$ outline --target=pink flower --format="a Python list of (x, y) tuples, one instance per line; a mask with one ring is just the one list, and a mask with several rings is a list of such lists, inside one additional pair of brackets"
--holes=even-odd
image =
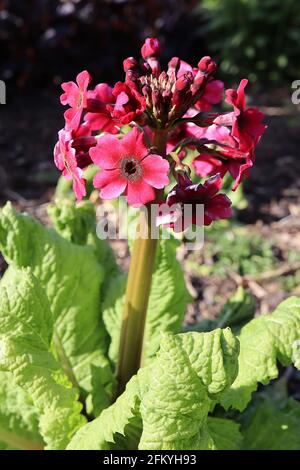
[(85, 122), (90, 126), (91, 130), (93, 130), (112, 133), (113, 134), (118, 132), (119, 122), (111, 117), (111, 114), (107, 108), (107, 106), (112, 105), (115, 101), (115, 97), (113, 96), (112, 89), (108, 84), (104, 83), (99, 83), (94, 90), (87, 91), (87, 109), (88, 111), (84, 118)]
[(122, 124), (128, 124), (133, 121), (139, 121), (141, 118), (146, 108), (146, 101), (144, 97), (140, 94), (134, 82), (129, 81), (125, 83), (121, 82), (117, 82), (114, 87), (112, 93), (115, 99), (115, 103), (114, 106), (107, 105), (107, 109), (111, 112), (111, 116)]
[(64, 83), (61, 85), (64, 92), (61, 96), (61, 103), (64, 105), (69, 105), (70, 107), (64, 114), (66, 122), (66, 129), (69, 130), (77, 129), (80, 123), (81, 118), (83, 110), (86, 106), (87, 102), (87, 89), (91, 79), (90, 75), (87, 71), (83, 71), (77, 75), (76, 81), (77, 83), (72, 82), (72, 81)]
[(121, 140), (112, 135), (106, 135), (100, 138), (96, 147), (90, 149), (90, 155), (94, 163), (100, 167), (101, 171), (97, 173), (94, 179), (94, 186), (100, 190), (100, 196), (105, 199), (110, 199), (115, 198), (125, 193), (128, 203), (136, 207), (143, 205), (155, 199), (155, 189), (163, 189), (169, 182), (168, 174), (169, 168), (169, 163), (159, 155), (151, 154), (144, 143), (143, 135), (135, 128)]
[[(170, 215), (171, 226), (177, 231), (182, 231), (192, 224), (199, 225), (203, 222), (197, 219), (197, 206), (204, 205), (204, 225), (210, 225), (214, 220), (225, 219), (232, 216), (231, 202), (228, 197), (224, 194), (219, 193), (222, 183), (222, 179), (219, 174), (209, 179), (203, 184), (193, 184), (188, 175), (180, 176), (178, 183), (167, 196), (167, 205), (174, 211)], [(183, 205), (191, 205), (191, 211), (186, 215)], [(180, 207), (179, 211), (173, 210), (176, 206)], [(174, 221), (174, 213), (178, 215)], [(164, 221), (167, 222), (167, 217), (164, 217)]]
[(208, 82), (200, 99), (196, 102), (195, 107), (198, 110), (204, 112), (210, 111), (213, 105), (219, 104), (223, 97), (224, 89), (224, 85), (222, 81), (218, 80), (212, 80)]
[[(253, 149), (256, 146), (267, 127), (262, 122), (265, 115), (256, 108), (246, 108), (245, 88), (248, 83), (248, 80), (242, 79), (237, 90), (232, 89), (226, 90), (227, 103), (231, 104), (234, 109), (233, 113), (229, 113), (227, 116), (231, 118), (232, 131), (232, 135), (239, 143), (241, 149), (249, 151)], [(221, 124), (221, 120), (225, 118), (221, 116), (219, 120)], [(214, 123), (219, 123), (217, 118)]]
[(202, 137), (207, 138), (209, 141), (216, 142), (217, 149), (213, 152), (201, 153), (193, 162), (193, 166), (197, 175), (201, 177), (208, 176), (218, 173), (223, 177), (228, 171), (235, 180), (233, 187), (233, 191), (238, 187), (249, 168), (253, 165), (254, 153), (240, 149), (239, 144), (233, 136), (228, 128), (223, 126), (219, 126), (214, 124), (203, 130)]
[(81, 201), (82, 198), (86, 195), (85, 182), (82, 169), (77, 166), (76, 154), (76, 150), (71, 146), (72, 137), (72, 133), (63, 129), (58, 133), (59, 137), (59, 140), (55, 146), (54, 151), (54, 162), (57, 167), (62, 173), (65, 178), (73, 181), (73, 189), (76, 195), (77, 201)]
[(147, 38), (144, 43), (141, 49), (141, 54), (144, 60), (146, 60), (151, 57), (158, 57), (161, 53), (161, 47), (158, 39), (154, 38)]

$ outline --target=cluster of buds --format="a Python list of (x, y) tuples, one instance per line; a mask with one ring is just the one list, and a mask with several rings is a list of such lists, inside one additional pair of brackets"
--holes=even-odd
[[(141, 49), (142, 60), (138, 61), (132, 57), (123, 61), (125, 76), (124, 82), (118, 82), (112, 87), (102, 82), (93, 89), (89, 89), (91, 78), (87, 71), (79, 73), (76, 81), (62, 84), (64, 92), (61, 98), (62, 104), (70, 106), (65, 113), (65, 127), (60, 131), (54, 154), (56, 166), (62, 171), (65, 177), (73, 180), (73, 187), (78, 201), (86, 195), (84, 169), (93, 163), (100, 169), (94, 179), (94, 187), (100, 190), (100, 197), (107, 199), (115, 198), (124, 193), (130, 205), (139, 206), (157, 200), (157, 190), (163, 190), (173, 179), (174, 187), (166, 198), (166, 203), (204, 204), (204, 224), (209, 225), (213, 220), (230, 217), (230, 201), (226, 195), (219, 192), (225, 174), (229, 173), (233, 179), (233, 190), (235, 190), (247, 174), (255, 159), (255, 148), (267, 127), (263, 124), (263, 115), (257, 108), (247, 108), (245, 96), (246, 79), (242, 80), (237, 90), (226, 90), (226, 102), (233, 108), (225, 113), (212, 112), (212, 107), (220, 103), (224, 93), (224, 84), (214, 78), (216, 63), (208, 56), (202, 58), (195, 68), (177, 57), (171, 58), (166, 71), (161, 70), (160, 60), (161, 46), (157, 39), (147, 38)], [(158, 132), (164, 137), (163, 149), (156, 146)], [(190, 150), (194, 160), (188, 166), (185, 159)], [(193, 183), (190, 175), (193, 168), (198, 181)], [(203, 183), (199, 178), (207, 178)], [(197, 223), (192, 219), (189, 223)]]

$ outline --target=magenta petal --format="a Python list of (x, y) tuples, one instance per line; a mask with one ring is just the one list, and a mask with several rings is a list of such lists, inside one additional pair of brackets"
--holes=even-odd
[(158, 189), (162, 189), (169, 184), (168, 172), (169, 172), (169, 162), (158, 155), (151, 154), (145, 158), (142, 163), (143, 167), (143, 179), (150, 185)]
[(78, 202), (80, 202), (82, 199), (86, 194), (85, 179), (82, 177), (83, 173), (81, 169), (77, 168), (73, 175), (73, 189), (76, 196)]
[(91, 80), (91, 78), (90, 74), (86, 71), (82, 71), (77, 75), (76, 80), (80, 89), (80, 90), (85, 91), (87, 88)]
[(124, 191), (127, 185), (127, 179), (120, 177), (119, 170), (115, 170), (105, 171), (105, 170), (96, 174), (94, 178), (94, 186), (102, 191), (100, 193), (101, 198), (106, 199), (112, 199), (120, 196)]
[(121, 142), (114, 136), (110, 135), (106, 135), (101, 137), (98, 141), (97, 146), (90, 149), (90, 155), (93, 162), (101, 168), (108, 170), (114, 169), (117, 167), (122, 154)]
[(140, 179), (140, 181), (134, 183), (132, 182), (128, 183), (126, 194), (128, 204), (129, 204), (135, 207), (138, 207), (154, 200), (155, 198), (155, 192), (153, 188), (144, 181)]
[(67, 105), (68, 104), (72, 107), (76, 105), (76, 103), (77, 97), (79, 92), (78, 87), (74, 82), (70, 81), (71, 82), (66, 82), (61, 85), (61, 86), (65, 93), (61, 94), (60, 100), (63, 105)]
[(67, 131), (77, 130), (80, 124), (82, 112), (82, 109), (78, 109), (70, 108), (66, 111), (65, 110), (64, 116), (66, 123), (65, 127)]
[(138, 131), (135, 127), (133, 130), (124, 136), (122, 140), (123, 154), (129, 156), (134, 155), (137, 160), (140, 160), (146, 156), (148, 152), (148, 150), (144, 142), (144, 136), (142, 132)]
[(225, 194), (219, 194), (212, 198), (211, 200), (207, 206), (205, 206), (205, 215), (211, 219), (216, 220), (230, 218), (232, 215), (231, 201), (230, 200)]

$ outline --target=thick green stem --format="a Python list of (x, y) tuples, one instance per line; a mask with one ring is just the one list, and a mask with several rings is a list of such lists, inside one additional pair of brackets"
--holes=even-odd
[[(149, 209), (147, 214), (141, 210), (138, 227), (139, 233), (143, 233), (143, 238), (137, 237), (134, 243), (128, 277), (121, 331), (117, 377), (118, 384), (117, 397), (124, 391), (127, 383), (133, 375), (135, 375), (140, 367), (147, 310), (157, 245), (157, 240), (151, 238), (151, 214)], [(165, 156), (166, 142), (166, 131), (156, 130), (154, 138), (154, 144), (160, 155)]]

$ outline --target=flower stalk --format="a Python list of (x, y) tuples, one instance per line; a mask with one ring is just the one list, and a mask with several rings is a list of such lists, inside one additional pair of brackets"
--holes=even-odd
[[(151, 204), (148, 204), (148, 212), (141, 210), (137, 228), (137, 234), (143, 234), (143, 238), (138, 236), (135, 240), (132, 252), (127, 284), (121, 330), (117, 376), (117, 397), (122, 393), (131, 377), (136, 374), (140, 367), (142, 355), (144, 334), (148, 304), (150, 292), (157, 245), (157, 239), (151, 238)], [(160, 155), (164, 157), (166, 152), (166, 140), (167, 132), (164, 130), (156, 130), (154, 134), (154, 139), (153, 143)], [(159, 192), (156, 197), (159, 199)]]

